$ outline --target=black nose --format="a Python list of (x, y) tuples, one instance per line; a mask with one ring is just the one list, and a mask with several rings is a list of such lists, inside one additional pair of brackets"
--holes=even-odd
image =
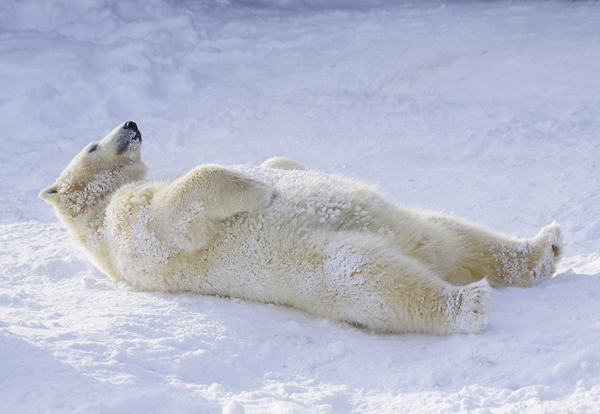
[(138, 130), (137, 124), (136, 123), (132, 121), (129, 121), (124, 124), (124, 129), (130, 129), (136, 131)]

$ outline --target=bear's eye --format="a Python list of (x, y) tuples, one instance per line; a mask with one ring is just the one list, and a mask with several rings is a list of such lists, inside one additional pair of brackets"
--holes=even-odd
[(92, 153), (92, 152), (96, 151), (97, 147), (98, 149), (98, 144), (94, 144), (89, 148), (88, 153)]

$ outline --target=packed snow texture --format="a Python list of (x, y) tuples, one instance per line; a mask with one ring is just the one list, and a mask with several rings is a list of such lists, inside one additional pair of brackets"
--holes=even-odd
[[(0, 278), (0, 413), (430, 413), (463, 412), (488, 413), (597, 413), (600, 403), (600, 2), (536, 1), (247, 0), (131, 0), (4, 0), (0, 5)], [(293, 309), (226, 298), (139, 292), (100, 273), (83, 257), (37, 193), (53, 181), (76, 153), (126, 120), (136, 121), (144, 136), (143, 157), (151, 166), (151, 179), (182, 173), (201, 163), (257, 164), (274, 155), (288, 156), (310, 168), (373, 181), (395, 202), (455, 214), (517, 237), (533, 237), (543, 225), (557, 219), (564, 231), (565, 257), (556, 277), (532, 288), (493, 290), (489, 324), (483, 334), (434, 337), (419, 335), (383, 335), (312, 317)]]

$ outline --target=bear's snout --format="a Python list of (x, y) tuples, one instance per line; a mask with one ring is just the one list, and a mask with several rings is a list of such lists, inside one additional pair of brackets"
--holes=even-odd
[(133, 140), (137, 140), (141, 143), (142, 140), (141, 133), (138, 128), (136, 123), (132, 121), (127, 121), (122, 127), (126, 130), (131, 130), (136, 133), (135, 134), (131, 139)]
[(138, 131), (138, 128), (136, 123), (132, 121), (128, 121), (124, 124), (123, 128), (126, 129), (131, 129), (135, 131)]
[(136, 123), (132, 121), (126, 121), (122, 126), (122, 132), (118, 139), (117, 155), (123, 154), (125, 152), (134, 148), (132, 145), (136, 140), (138, 145), (141, 144), (142, 140), (141, 132), (139, 130)]

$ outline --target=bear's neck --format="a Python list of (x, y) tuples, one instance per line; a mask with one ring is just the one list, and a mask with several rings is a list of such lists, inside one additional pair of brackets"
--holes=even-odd
[(62, 182), (60, 201), (56, 208), (59, 217), (83, 246), (95, 249), (100, 249), (101, 245), (94, 245), (93, 240), (103, 239), (98, 236), (99, 229), (103, 226), (106, 208), (113, 194), (121, 187), (126, 184), (137, 181), (137, 177), (133, 177), (120, 169), (113, 169), (103, 171), (95, 175), (93, 179), (86, 183), (78, 183), (70, 181)]
[(61, 192), (60, 202), (65, 218), (77, 221), (81, 220), (91, 213), (97, 212), (101, 204), (123, 185), (135, 180), (129, 178), (121, 171), (117, 169), (103, 171), (95, 175), (93, 179), (86, 183), (78, 183), (70, 181), (65, 181), (61, 183), (62, 187)]

